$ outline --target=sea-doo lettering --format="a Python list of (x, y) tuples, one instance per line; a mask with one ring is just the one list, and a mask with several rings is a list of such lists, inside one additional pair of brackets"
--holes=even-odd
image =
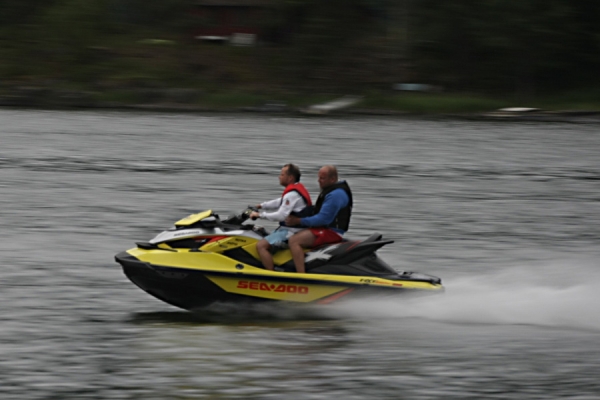
[(204, 232), (198, 231), (185, 231), (183, 232), (174, 233), (173, 235), (174, 237), (187, 236), (193, 236), (200, 235)]
[(262, 282), (250, 281), (239, 281), (237, 288), (244, 289), (279, 292), (284, 293), (286, 292), (289, 293), (309, 294), (309, 289), (307, 286), (289, 285), (281, 284), (277, 285), (273, 284), (269, 284)]

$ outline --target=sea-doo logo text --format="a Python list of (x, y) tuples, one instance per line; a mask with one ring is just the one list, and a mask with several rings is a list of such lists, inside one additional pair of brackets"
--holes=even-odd
[(268, 291), (284, 293), (291, 293), (308, 294), (309, 290), (307, 286), (298, 285), (272, 284), (268, 284), (263, 282), (247, 281), (238, 281), (237, 288), (242, 289), (246, 289), (264, 291)]
[(180, 236), (197, 235), (202, 233), (199, 231), (185, 231), (180, 233), (176, 233), (172, 236), (178, 237), (176, 236)]

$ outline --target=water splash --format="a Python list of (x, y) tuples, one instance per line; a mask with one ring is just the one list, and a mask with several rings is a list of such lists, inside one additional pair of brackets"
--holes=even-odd
[(445, 279), (446, 292), (439, 296), (416, 297), (393, 299), (381, 299), (348, 303), (337, 305), (337, 310), (363, 318), (368, 315), (372, 318), (421, 318), (450, 323), (457, 323), (514, 325), (521, 324), (566, 328), (600, 330), (600, 292), (597, 287), (600, 280), (600, 270), (589, 261), (575, 265), (571, 262), (544, 266), (514, 267), (490, 274), (454, 279)]

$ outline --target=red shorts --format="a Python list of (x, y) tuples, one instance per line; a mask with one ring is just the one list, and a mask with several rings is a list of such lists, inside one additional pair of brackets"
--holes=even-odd
[(309, 228), (312, 233), (316, 237), (315, 242), (313, 246), (315, 247), (326, 244), (331, 244), (341, 242), (343, 238), (340, 234), (331, 229), (323, 228)]

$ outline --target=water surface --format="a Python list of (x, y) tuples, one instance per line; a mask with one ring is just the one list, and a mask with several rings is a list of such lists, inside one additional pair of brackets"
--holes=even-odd
[[(0, 184), (2, 277), (0, 281), (0, 397), (8, 399), (182, 399), (197, 398), (318, 399), (341, 398), (481, 399), (600, 398), (600, 295), (598, 291), (600, 222), (600, 132), (598, 124), (480, 122), (430, 119), (363, 118), (355, 119), (270, 117), (266, 116), (0, 110)], [(113, 260), (114, 254), (150, 237), (187, 214), (211, 208), (224, 216), (280, 194), (277, 177), (281, 166), (289, 161), (301, 166), (304, 183), (316, 198), (318, 167), (333, 162), (354, 190), (355, 208), (349, 237), (366, 237), (375, 230), (396, 241), (379, 252), (384, 259), (399, 269), (421, 271), (441, 277), (447, 289), (445, 295), (419, 299), (351, 302), (324, 308), (286, 307), (241, 309), (222, 306), (194, 315), (161, 303), (130, 284)]]

